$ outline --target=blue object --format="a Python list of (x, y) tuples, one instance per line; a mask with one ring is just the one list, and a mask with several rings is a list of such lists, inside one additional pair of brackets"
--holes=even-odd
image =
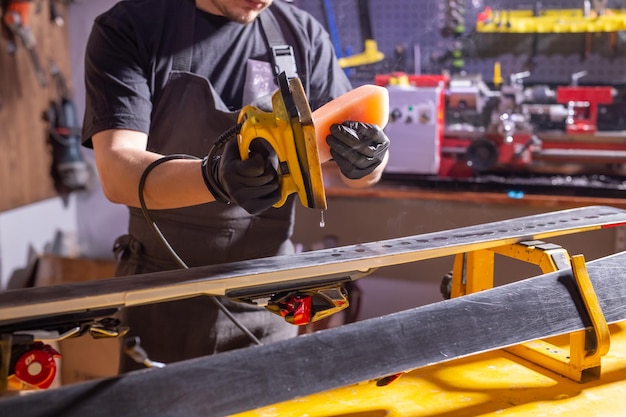
[(523, 199), (524, 197), (524, 192), (522, 191), (511, 190), (507, 192), (507, 196), (510, 198), (515, 199)]
[(338, 58), (342, 57), (342, 53), (341, 46), (339, 40), (339, 36), (335, 19), (334, 14), (332, 7), (331, 0), (323, 0), (324, 9), (326, 17), (329, 32), (335, 51)]

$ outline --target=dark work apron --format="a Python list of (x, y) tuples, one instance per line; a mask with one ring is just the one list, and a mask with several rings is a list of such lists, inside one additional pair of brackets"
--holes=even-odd
[[(180, 258), (190, 267), (293, 253), (294, 248), (290, 238), (293, 230), (294, 210), (294, 199), (290, 198), (283, 207), (252, 216), (238, 206), (216, 202), (173, 210), (152, 210), (150, 215)], [(205, 156), (218, 136), (236, 124), (238, 112), (229, 111), (207, 78), (190, 73), (192, 52), (193, 30), (181, 30), (173, 50), (170, 77), (155, 106), (148, 142), (148, 150), (166, 155), (182, 153), (199, 157)], [(223, 314), (209, 297), (200, 296), (189, 299), (128, 308), (122, 312), (124, 322), (130, 327), (129, 337), (140, 336), (141, 345), (152, 360), (168, 363), (251, 345), (252, 341)], [(117, 277), (180, 268), (148, 225), (140, 209), (130, 207), (129, 234), (118, 238), (114, 247), (118, 260)], [(245, 327), (264, 343), (295, 336), (298, 328), (262, 308), (218, 298)], [(195, 8), (191, 2), (180, 2), (178, 19), (182, 27), (190, 28), (189, 22), (195, 22)], [(143, 367), (122, 354), (121, 372)]]

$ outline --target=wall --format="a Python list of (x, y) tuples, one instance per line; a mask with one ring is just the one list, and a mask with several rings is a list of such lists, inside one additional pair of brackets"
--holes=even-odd
[[(0, 212), (0, 288), (21, 285), (33, 258), (42, 253), (53, 253), (104, 259), (110, 259), (112, 243), (115, 237), (124, 232), (127, 215), (125, 207), (111, 204), (103, 197), (97, 178), (93, 178), (87, 191), (72, 192), (66, 202), (56, 195), (48, 182), (48, 194), (37, 198), (32, 204), (22, 201), (14, 208)], [(80, 121), (84, 112), (83, 61), (85, 45), (94, 17), (114, 4), (114, 0), (99, 0), (97, 1), (73, 2), (68, 9), (66, 23), (67, 37), (65, 42), (69, 42), (67, 68), (71, 67), (71, 78), (67, 80), (71, 84)], [(48, 180), (48, 162), (40, 165), (45, 179)], [(92, 153), (84, 148), (84, 155), (88, 162), (92, 164)], [(3, 172), (1, 177), (5, 180), (16, 174), (7, 174)], [(42, 128), (40, 138), (44, 144), (45, 132)], [(20, 185), (13, 182), (12, 187), (19, 191)], [(35, 117), (39, 124), (39, 111)], [(21, 75), (26, 78), (28, 70)]]
[[(56, 100), (57, 93), (51, 73), (52, 63), (58, 68), (62, 74), (67, 75), (69, 69), (68, 48), (65, 28), (50, 21), (47, 3), (31, 2), (25, 15), (22, 33), (31, 33), (35, 43), (30, 53), (19, 36), (12, 42), (4, 37), (0, 38), (0, 121), (3, 150), (0, 154), (0, 211), (11, 209), (52, 197), (56, 195), (50, 175), (51, 157), (48, 146), (47, 124), (43, 117), (51, 100)], [(40, 64), (38, 72), (32, 58), (34, 55)], [(24, 35), (24, 39), (30, 40), (31, 36)]]
[(62, 253), (75, 256), (78, 252), (76, 236), (77, 226), (77, 217), (76, 206), (73, 196), (66, 206), (59, 198), (48, 199), (22, 207), (2, 212), (0, 216), (0, 288), (15, 288), (23, 286), (30, 273), (29, 269), (39, 253)]
[[(3, 151), (0, 156), (0, 287), (20, 285), (34, 256), (44, 251), (61, 250), (67, 253), (75, 253), (76, 212), (73, 195), (65, 199), (58, 198), (50, 175), (51, 157), (48, 142), (47, 124), (43, 117), (51, 100), (56, 100), (58, 96), (50, 71), (52, 62), (65, 76), (69, 71), (68, 47), (65, 28), (54, 24), (49, 18), (47, 3), (30, 6), (26, 25), (32, 32), (36, 41), (35, 48), (42, 70), (39, 78), (29, 52), (19, 38), (15, 40), (15, 53), (10, 53), (11, 46), (6, 38), (0, 39), (0, 118)], [(59, 4), (61, 14), (65, 15), (65, 7)], [(64, 235), (68, 238), (64, 243), (60, 237)]]
[[(321, 1), (293, 0), (296, 5), (308, 11), (329, 27), (325, 5), (329, 3), (335, 21), (339, 52), (346, 57), (363, 52), (364, 36), (359, 17), (359, 5), (368, 4), (372, 36), (386, 57), (381, 63), (357, 68), (350, 72), (354, 83), (363, 83), (376, 72), (383, 74), (392, 71), (402, 71), (412, 73), (436, 74), (445, 69), (452, 72), (464, 70), (471, 74), (481, 74), (485, 82), (493, 79), (494, 62), (498, 61), (501, 65), (503, 78), (529, 69), (533, 73), (524, 81), (530, 84), (541, 83), (569, 84), (572, 73), (585, 70), (589, 73), (580, 83), (613, 84), (626, 84), (626, 74), (623, 70), (625, 63), (626, 33), (622, 31), (610, 33), (542, 33), (538, 35), (507, 33), (479, 33), (474, 30), (478, 14), (490, 7), (504, 26), (510, 9), (532, 10), (537, 3), (544, 9), (581, 9), (584, 1), (574, 0), (528, 1), (524, 2), (493, 0), (420, 0), (339, 0)], [(626, 3), (622, 0), (607, 0), (606, 8), (623, 11)]]

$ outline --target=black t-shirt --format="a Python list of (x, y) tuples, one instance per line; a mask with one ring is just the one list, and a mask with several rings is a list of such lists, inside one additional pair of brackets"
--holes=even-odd
[[(225, 103), (233, 110), (241, 109), (243, 85), (245, 78), (246, 62), (250, 59), (269, 61), (270, 57), (258, 18), (247, 26), (196, 10), (194, 22), (181, 22), (176, 19), (176, 8), (188, 0), (134, 0), (121, 2), (96, 19), (87, 45), (85, 62), (86, 107), (83, 125), (83, 139), (86, 146), (91, 146), (91, 135), (103, 130), (119, 128), (149, 132), (152, 109), (167, 81), (171, 67), (173, 43), (179, 31), (194, 29), (194, 43), (191, 71), (208, 78)], [(303, 83), (312, 110), (350, 90), (351, 86), (343, 71), (338, 67), (329, 36), (321, 24), (305, 12), (280, 0), (276, 0), (271, 7), (287, 43), (294, 48), (299, 77)]]

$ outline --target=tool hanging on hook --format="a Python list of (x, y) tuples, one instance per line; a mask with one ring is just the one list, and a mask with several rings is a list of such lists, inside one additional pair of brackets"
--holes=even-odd
[(63, 197), (74, 191), (79, 191), (88, 189), (91, 177), (91, 171), (83, 156), (81, 149), (80, 131), (75, 106), (63, 75), (57, 66), (52, 63), (50, 71), (56, 87), (57, 99), (51, 101), (48, 109), (44, 113), (43, 117), (49, 124), (48, 141), (51, 147), (52, 155), (51, 174), (57, 192)]
[(378, 46), (376, 40), (374, 39), (371, 24), (369, 5), (369, 0), (358, 0), (358, 10), (361, 33), (364, 40), (364, 50), (360, 53), (349, 56), (343, 57), (339, 59), (339, 65), (343, 68), (347, 68), (376, 63), (382, 61), (384, 58), (384, 54), (378, 50)]
[(8, 43), (8, 49), (11, 54), (15, 53), (17, 49), (17, 39), (19, 39), (28, 52), (39, 83), (43, 87), (47, 87), (47, 79), (39, 58), (36, 47), (36, 39), (29, 25), (29, 19), (31, 0), (3, 0), (0, 4), (2, 11), (2, 18), (0, 22), (2, 29), (2, 34), (6, 39)]

